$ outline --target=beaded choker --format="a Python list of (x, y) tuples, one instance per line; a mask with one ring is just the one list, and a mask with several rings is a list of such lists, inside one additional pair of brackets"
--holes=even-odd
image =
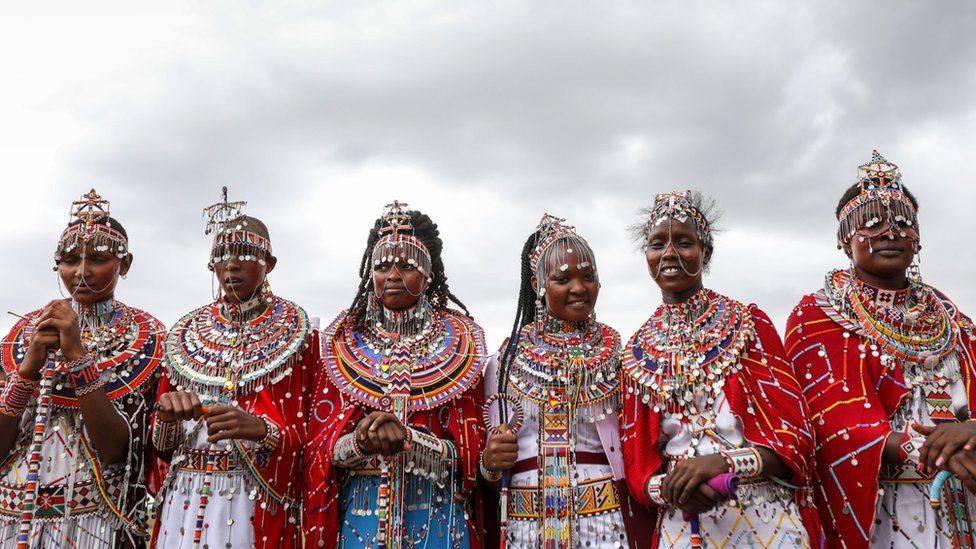
[(523, 327), (518, 336), (518, 346), (509, 375), (509, 385), (515, 393), (529, 401), (529, 416), (538, 415), (532, 411), (542, 405), (553, 407), (567, 406), (580, 407), (605, 403), (587, 417), (588, 421), (595, 421), (614, 411), (616, 404), (615, 398), (619, 387), (619, 360), (620, 336), (613, 328), (598, 322), (576, 325), (551, 321), (544, 323), (534, 322)]
[(634, 382), (643, 402), (653, 406), (655, 411), (665, 410), (666, 415), (685, 416), (696, 416), (709, 409), (722, 389), (728, 372), (739, 370), (739, 355), (744, 352), (748, 340), (755, 336), (749, 308), (743, 304), (707, 289), (702, 289), (686, 302), (674, 305), (661, 305), (654, 314), (633, 336), (623, 352), (622, 367), (625, 374)]
[(817, 294), (817, 302), (827, 315), (846, 328), (863, 336), (878, 345), (883, 353), (900, 360), (933, 367), (956, 349), (958, 338), (958, 330), (954, 322), (954, 307), (927, 285), (911, 282), (909, 288), (895, 292), (878, 289), (859, 281), (846, 270), (834, 270), (827, 275), (824, 289)]
[(252, 303), (242, 305), (239, 310), (229, 311), (225, 303), (218, 301), (192, 311), (179, 320), (170, 331), (166, 343), (167, 366), (171, 381), (181, 390), (188, 390), (216, 400), (225, 395), (233, 398), (261, 390), (265, 384), (274, 384), (289, 374), (295, 362), (299, 360), (311, 334), (311, 330), (305, 311), (295, 304), (277, 296), (272, 295), (265, 298), (264, 306), (256, 306)]
[(410, 360), (410, 393), (406, 406), (407, 411), (430, 410), (449, 402), (477, 383), (484, 368), (486, 356), (483, 332), (481, 328), (467, 317), (453, 310), (438, 309), (431, 312), (429, 322), (414, 335), (403, 335), (398, 332), (388, 331), (381, 325), (370, 325), (362, 332), (355, 330), (347, 311), (340, 314), (325, 331), (321, 340), (322, 365), (340, 391), (372, 409), (388, 410), (392, 402), (389, 393), (393, 375), (397, 370), (391, 360), (391, 351), (396, 350), (396, 356)]

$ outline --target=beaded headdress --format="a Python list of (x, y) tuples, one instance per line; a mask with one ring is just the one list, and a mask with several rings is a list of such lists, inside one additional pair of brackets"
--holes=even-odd
[(568, 269), (570, 259), (575, 259), (577, 268), (582, 269), (589, 267), (596, 269), (594, 256), (591, 249), (586, 240), (577, 234), (574, 227), (566, 224), (564, 219), (553, 216), (545, 213), (537, 227), (538, 239), (535, 247), (530, 254), (529, 258), (530, 266), (541, 289), (549, 275), (550, 264), (555, 257), (555, 267), (564, 271)]
[(398, 259), (413, 266), (427, 278), (428, 284), (432, 279), (432, 262), (429, 250), (423, 242), (413, 234), (414, 228), (411, 223), (409, 213), (406, 209), (408, 204), (395, 201), (385, 206), (381, 225), (379, 232), (381, 236), (372, 249), (372, 264), (374, 268), (384, 263), (395, 263)]
[(693, 202), (695, 193), (689, 190), (656, 194), (644, 232), (645, 240), (651, 228), (660, 224), (669, 219), (683, 223), (689, 218), (694, 221), (699, 238), (703, 246), (712, 246), (712, 235), (710, 225), (705, 213), (698, 209)]
[(254, 261), (263, 262), (265, 256), (273, 255), (270, 240), (248, 228), (248, 218), (244, 213), (245, 201), (228, 202), (228, 190), (225, 185), (222, 189), (222, 200), (203, 209), (203, 213), (207, 222), (204, 234), (214, 234), (209, 265), (211, 269), (215, 263), (227, 260), (235, 256), (241, 261)]
[(860, 230), (871, 229), (886, 221), (894, 225), (911, 228), (917, 232), (917, 213), (903, 186), (898, 166), (888, 161), (874, 149), (870, 161), (858, 167), (858, 183), (861, 191), (844, 206), (839, 213), (838, 245), (846, 244)]
[(78, 200), (72, 202), (69, 225), (61, 234), (54, 257), (58, 263), (65, 254), (80, 248), (83, 252), (90, 243), (96, 251), (110, 251), (120, 259), (125, 257), (128, 253), (128, 244), (127, 237), (119, 230), (112, 226), (109, 208), (109, 202), (102, 197), (93, 188), (87, 193)]

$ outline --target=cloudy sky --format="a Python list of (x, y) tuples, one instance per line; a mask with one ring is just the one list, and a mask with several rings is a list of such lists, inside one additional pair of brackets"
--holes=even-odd
[(452, 2), (121, 2), (5, 3), (0, 10), (0, 182), (2, 190), (0, 297), (5, 311), (25, 312), (59, 296), (50, 257), (72, 201), (92, 186), (112, 201), (112, 212), (128, 227), (136, 262), (118, 297), (172, 324), (182, 313), (212, 298), (201, 209), (215, 200), (222, 184), (270, 226), (280, 265), (271, 277), (274, 290), (327, 320), (351, 301), (367, 231), (385, 203), (398, 198), (430, 214), (442, 229), (449, 283), (487, 330), (492, 348), (506, 335), (514, 313), (520, 245), (544, 211), (567, 217), (594, 246), (604, 284), (597, 315), (627, 335), (634, 330), (661, 300), (626, 229), (656, 192), (693, 187), (715, 196), (724, 211), (709, 287), (765, 308), (781, 328), (799, 296), (820, 286), (826, 269), (846, 263), (834, 245), (834, 204), (874, 147), (901, 167), (906, 182), (921, 200), (922, 274), (972, 313), (976, 307), (976, 260), (969, 248), (976, 178), (972, 165), (976, 142), (976, 6), (969, 2), (534, 2)]

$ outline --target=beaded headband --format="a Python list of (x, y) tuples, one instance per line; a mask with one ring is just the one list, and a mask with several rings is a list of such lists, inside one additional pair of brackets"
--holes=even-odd
[(858, 184), (861, 191), (843, 207), (839, 214), (838, 243), (843, 244), (848, 242), (859, 229), (869, 229), (886, 220), (917, 229), (917, 213), (903, 186), (898, 166), (887, 160), (874, 149), (870, 162), (858, 166)]
[(426, 276), (429, 282), (432, 276), (432, 262), (429, 250), (425, 244), (413, 234), (414, 228), (410, 222), (410, 216), (406, 208), (409, 204), (396, 201), (385, 206), (381, 226), (379, 232), (381, 236), (372, 249), (372, 264), (374, 268), (382, 263), (393, 262), (400, 259), (413, 266)]
[(708, 221), (703, 213), (693, 205), (692, 200), (694, 193), (689, 190), (657, 194), (646, 225), (647, 229), (660, 224), (670, 218), (682, 223), (690, 218), (694, 221), (699, 238), (703, 245), (711, 245), (711, 231)]
[(79, 248), (83, 251), (90, 243), (96, 251), (110, 251), (120, 259), (125, 257), (128, 252), (128, 241), (126, 236), (120, 231), (111, 226), (109, 202), (102, 197), (92, 188), (88, 193), (84, 195), (78, 200), (72, 202), (69, 225), (61, 234), (54, 256), (55, 262), (59, 262), (64, 255)]
[(537, 227), (538, 238), (536, 246), (529, 255), (530, 268), (540, 282), (548, 279), (549, 259), (554, 253), (557, 257), (557, 268), (564, 270), (568, 269), (568, 259), (573, 253), (578, 268), (595, 267), (595, 260), (588, 244), (585, 239), (578, 234), (573, 226), (565, 224), (565, 219), (556, 217), (549, 214), (544, 214)]
[(241, 261), (252, 261), (263, 262), (265, 257), (273, 254), (270, 240), (248, 228), (248, 219), (244, 212), (247, 201), (228, 202), (228, 188), (223, 186), (221, 201), (204, 208), (203, 213), (207, 221), (204, 234), (214, 234), (210, 258), (208, 265), (212, 270), (215, 263), (226, 261), (234, 257)]

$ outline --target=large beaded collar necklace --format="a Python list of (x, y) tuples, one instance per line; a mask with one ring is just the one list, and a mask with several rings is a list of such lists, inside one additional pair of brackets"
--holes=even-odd
[(658, 308), (650, 319), (634, 334), (622, 353), (622, 369), (633, 383), (642, 401), (669, 417), (695, 417), (709, 411), (722, 390), (729, 373), (740, 370), (739, 356), (745, 351), (748, 341), (755, 337), (749, 308), (743, 304), (707, 289), (702, 289), (686, 302), (673, 305), (665, 304)]
[(889, 291), (873, 287), (858, 280), (847, 270), (834, 270), (827, 274), (824, 288), (815, 295), (819, 307), (832, 319), (846, 329), (869, 340), (873, 352), (880, 354), (885, 364), (894, 359), (905, 365), (916, 365), (931, 369), (955, 352), (959, 337), (955, 306), (930, 287), (922, 283), (910, 282), (908, 289)]
[(613, 328), (595, 321), (579, 323), (564, 322), (550, 318), (528, 324), (518, 333), (518, 345), (509, 376), (509, 387), (532, 404), (527, 408), (531, 417), (537, 416), (532, 412), (542, 405), (552, 408), (567, 406), (575, 408), (595, 406), (582, 415), (585, 420), (591, 422), (603, 419), (614, 412), (618, 404), (620, 335)]
[(275, 384), (289, 374), (308, 343), (311, 331), (306, 312), (294, 303), (274, 295), (266, 295), (240, 305), (232, 305), (220, 300), (192, 311), (179, 320), (170, 331), (166, 343), (167, 365), (171, 381), (181, 390), (190, 390), (215, 401), (226, 395), (233, 398), (259, 391), (266, 385)]
[(428, 319), (405, 334), (391, 328), (411, 325), (417, 319), (408, 312), (398, 315), (386, 315), (387, 323), (369, 323), (364, 331), (358, 331), (347, 311), (339, 315), (324, 332), (320, 345), (323, 364), (337, 389), (371, 409), (388, 410), (392, 402), (390, 395), (394, 375), (398, 370), (396, 360), (409, 360), (410, 385), (407, 411), (434, 409), (459, 396), (477, 382), (484, 368), (486, 356), (483, 330), (463, 314), (449, 309), (435, 309), (422, 315)]
[[(161, 362), (165, 327), (157, 320), (145, 312), (125, 305), (117, 300), (110, 300), (87, 306), (72, 302), (76, 312), (81, 330), (82, 341), (86, 349), (94, 353), (99, 371), (111, 371), (108, 382), (103, 387), (110, 400), (116, 400), (137, 390), (153, 373)], [(25, 358), (30, 338), (40, 314), (39, 310), (28, 314), (15, 325), (10, 339), (4, 342), (3, 357), (3, 367), (8, 374), (14, 371)], [(74, 408), (78, 406), (73, 384), (67, 381), (67, 373), (57, 373), (52, 388), (52, 404), (64, 408)]]

